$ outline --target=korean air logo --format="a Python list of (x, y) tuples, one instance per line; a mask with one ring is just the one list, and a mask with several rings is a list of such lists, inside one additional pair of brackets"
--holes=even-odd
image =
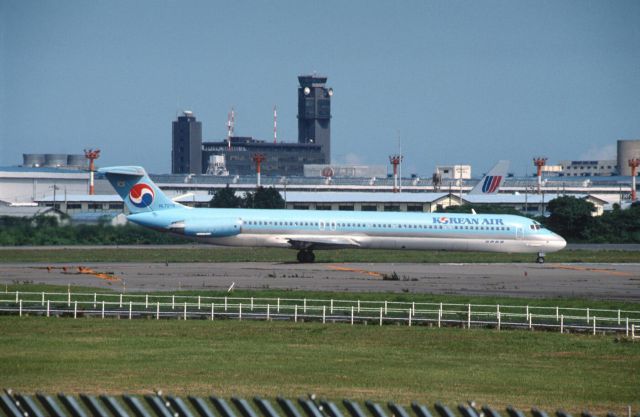
[(132, 204), (137, 207), (142, 208), (150, 206), (153, 202), (154, 198), (154, 192), (152, 188), (148, 185), (144, 183), (140, 183), (133, 186), (129, 193), (129, 197)]
[(438, 218), (438, 223), (443, 224), (448, 224), (449, 222), (449, 218), (447, 217), (442, 217)]
[(502, 180), (502, 176), (487, 176), (484, 181), (483, 183), (482, 190), (483, 193), (492, 193), (496, 191), (500, 184)]

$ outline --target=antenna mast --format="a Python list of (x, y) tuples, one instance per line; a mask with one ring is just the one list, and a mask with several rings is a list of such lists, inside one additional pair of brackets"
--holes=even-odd
[(230, 151), (231, 147), (231, 138), (234, 134), (235, 114), (234, 109), (232, 106), (230, 113), (228, 113), (227, 128), (227, 136), (228, 148)]
[(274, 138), (274, 144), (278, 143), (277, 142), (277, 108), (275, 104), (274, 107), (273, 111), (274, 123), (274, 128), (273, 132)]

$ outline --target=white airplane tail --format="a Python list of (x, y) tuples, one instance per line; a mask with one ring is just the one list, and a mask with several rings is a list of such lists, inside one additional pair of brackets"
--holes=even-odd
[(496, 194), (506, 177), (509, 166), (509, 161), (505, 160), (500, 160), (480, 181), (468, 194)]

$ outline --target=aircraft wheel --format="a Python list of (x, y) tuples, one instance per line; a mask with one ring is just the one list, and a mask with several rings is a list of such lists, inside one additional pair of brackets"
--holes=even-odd
[(536, 262), (539, 264), (543, 264), (545, 262), (545, 258), (542, 256), (538, 256)]
[(297, 260), (301, 263), (305, 262), (305, 256), (306, 252), (302, 250), (300, 250), (297, 254)]
[(305, 252), (305, 262), (309, 263), (313, 263), (315, 260), (315, 255), (313, 252), (309, 251), (307, 252)]

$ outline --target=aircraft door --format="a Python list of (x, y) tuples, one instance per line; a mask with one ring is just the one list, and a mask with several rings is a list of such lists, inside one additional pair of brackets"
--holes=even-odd
[(516, 238), (517, 240), (521, 240), (524, 239), (524, 229), (521, 227), (516, 227)]

